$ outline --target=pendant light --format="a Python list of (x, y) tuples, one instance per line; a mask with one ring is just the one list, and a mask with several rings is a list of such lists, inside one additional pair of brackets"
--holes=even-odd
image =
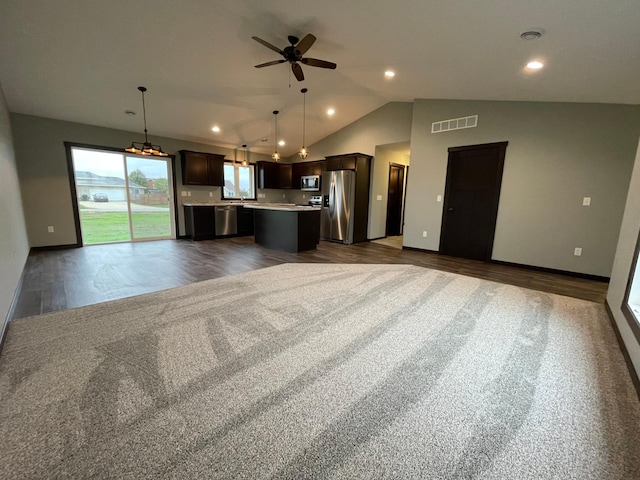
[(248, 165), (247, 158), (247, 146), (248, 145), (244, 144), (242, 146), (244, 150), (244, 154), (242, 164), (242, 166), (246, 166)]
[(278, 125), (277, 116), (279, 112), (279, 111), (275, 110), (273, 112), (275, 119), (275, 150), (273, 154), (272, 155), (272, 159), (276, 161), (276, 162), (280, 160), (280, 155), (278, 152)]
[(303, 93), (303, 136), (302, 147), (298, 153), (299, 157), (302, 159), (307, 159), (309, 152), (305, 145), (306, 121), (306, 92), (309, 90), (306, 88), (301, 89), (301, 93)]
[(125, 151), (136, 154), (144, 155), (163, 156), (167, 156), (169, 155), (162, 150), (161, 146), (152, 144), (148, 141), (146, 119), (146, 114), (144, 94), (147, 90), (145, 86), (139, 86), (138, 89), (142, 95), (145, 140), (144, 143), (136, 142), (132, 142), (131, 146), (125, 149)]

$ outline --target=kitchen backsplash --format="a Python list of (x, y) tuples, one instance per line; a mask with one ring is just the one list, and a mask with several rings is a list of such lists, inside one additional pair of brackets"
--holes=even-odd
[[(308, 203), (309, 196), (317, 192), (303, 192), (299, 190), (279, 189), (257, 189), (257, 201), (267, 203), (285, 203), (304, 204)], [(184, 192), (190, 191), (191, 195), (187, 196), (183, 196), (179, 192), (179, 204), (190, 203), (210, 203), (222, 201), (220, 187), (211, 187), (193, 186), (189, 187), (183, 186)]]

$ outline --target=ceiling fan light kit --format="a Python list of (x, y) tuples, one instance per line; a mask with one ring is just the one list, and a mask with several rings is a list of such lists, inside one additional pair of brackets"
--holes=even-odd
[(144, 124), (145, 142), (132, 142), (130, 147), (124, 149), (125, 151), (136, 154), (148, 156), (168, 156), (159, 145), (153, 145), (148, 139), (146, 120), (146, 114), (144, 94), (147, 90), (145, 86), (139, 86), (138, 89), (141, 93), (142, 99)]
[(252, 39), (281, 55), (283, 59), (276, 60), (256, 65), (255, 68), (261, 68), (282, 63), (289, 62), (291, 66), (291, 70), (298, 81), (304, 81), (304, 75), (300, 63), (310, 66), (329, 69), (335, 69), (337, 65), (335, 63), (317, 59), (304, 57), (303, 56), (311, 47), (316, 42), (316, 38), (313, 34), (308, 34), (301, 40), (291, 34), (288, 38), (290, 45), (281, 49), (258, 37), (253, 36)]

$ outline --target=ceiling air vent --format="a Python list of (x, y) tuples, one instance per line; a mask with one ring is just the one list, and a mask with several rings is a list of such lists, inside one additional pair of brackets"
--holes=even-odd
[(476, 127), (478, 122), (478, 115), (473, 115), (475, 116), (471, 116), (454, 119), (445, 120), (437, 122), (432, 123), (432, 128), (431, 133), (440, 133), (448, 131)]

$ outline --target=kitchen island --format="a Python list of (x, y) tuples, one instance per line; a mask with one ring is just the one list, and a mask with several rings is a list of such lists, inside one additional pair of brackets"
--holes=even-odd
[(319, 242), (320, 234), (320, 207), (310, 206), (301, 206), (282, 204), (249, 204), (245, 203), (244, 206), (254, 210), (254, 230), (255, 242), (267, 248), (293, 253), (300, 252), (306, 250), (315, 249)]

